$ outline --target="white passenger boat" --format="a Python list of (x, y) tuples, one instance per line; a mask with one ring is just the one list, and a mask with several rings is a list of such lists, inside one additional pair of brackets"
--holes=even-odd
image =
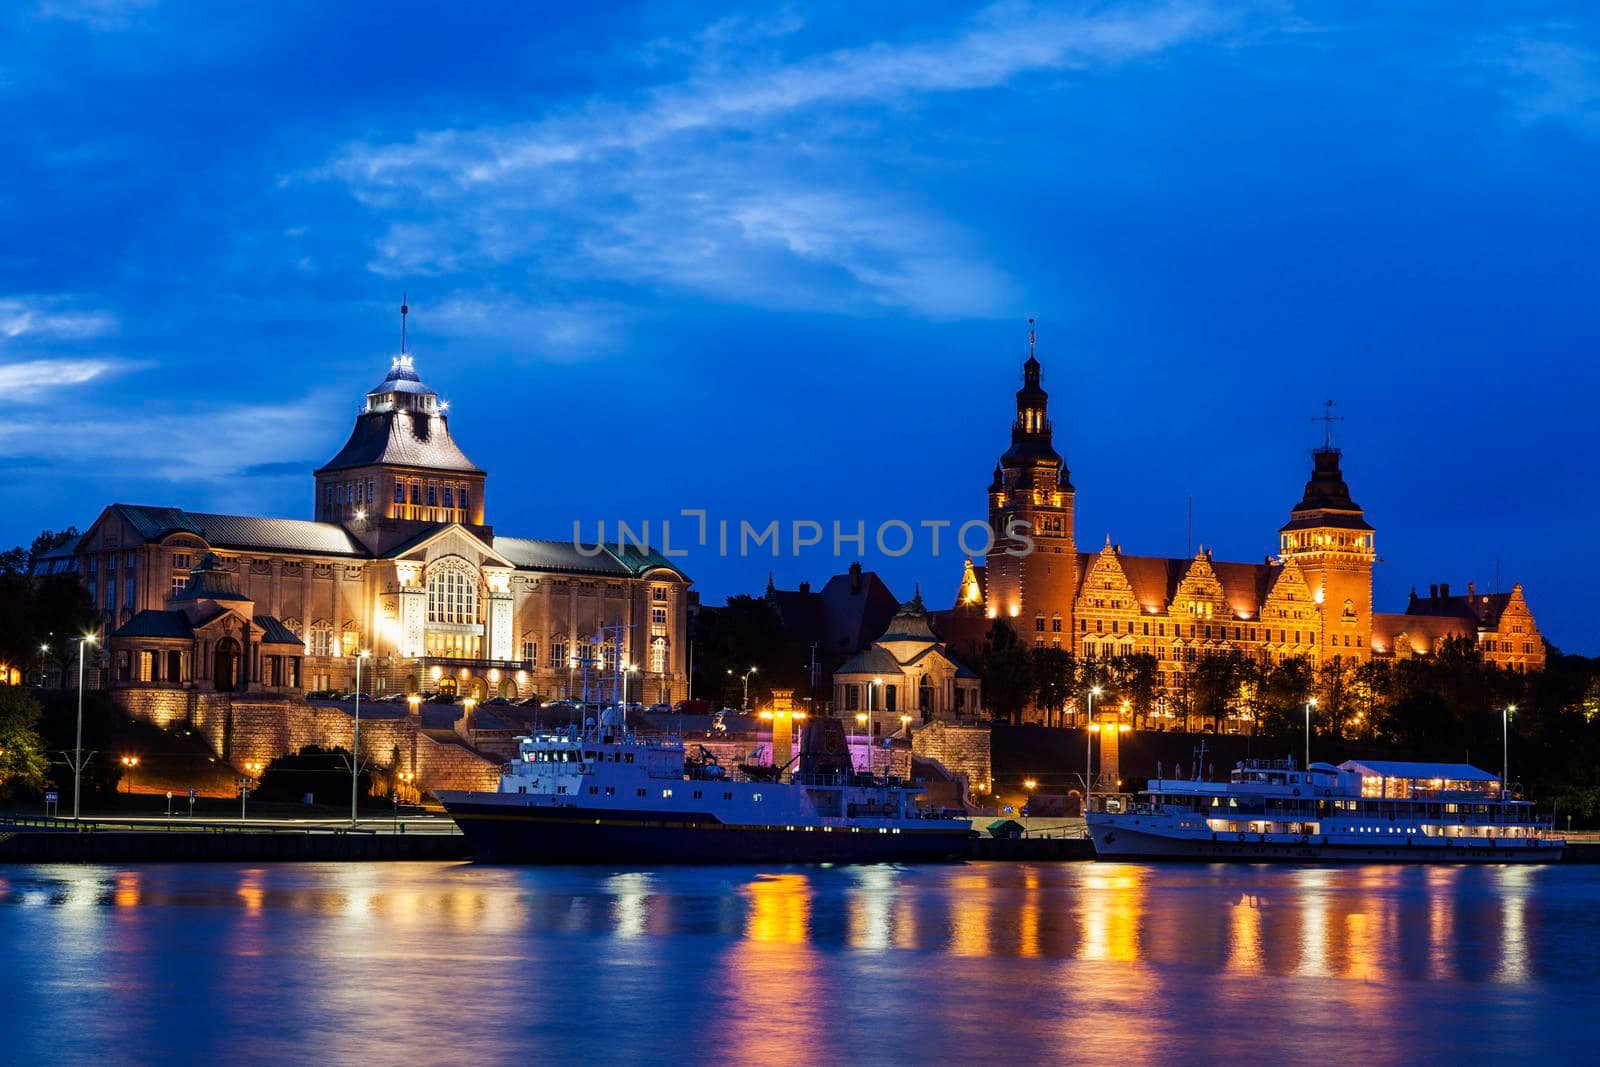
[(1531, 802), (1508, 797), (1498, 777), (1468, 764), (1351, 760), (1337, 766), (1321, 762), (1301, 769), (1291, 760), (1243, 760), (1225, 782), (1155, 777), (1137, 798), (1111, 796), (1086, 819), (1099, 858), (1321, 862), (1545, 862), (1559, 861), (1565, 842), (1551, 831), (1551, 818), (1537, 814)]
[(918, 807), (921, 784), (896, 777), (857, 773), (851, 769), (839, 720), (820, 718), (808, 724), (794, 772), (768, 766), (725, 767), (703, 747), (691, 750), (679, 739), (643, 737), (629, 730), (619, 709), (607, 709), (588, 726), (519, 739), (518, 757), (505, 766), (495, 792), (441, 791), (437, 796), (466, 837), (474, 858), (493, 862), (644, 864), (677, 863), (871, 863), (951, 860), (964, 856), (972, 830), (964, 812), (944, 812)]

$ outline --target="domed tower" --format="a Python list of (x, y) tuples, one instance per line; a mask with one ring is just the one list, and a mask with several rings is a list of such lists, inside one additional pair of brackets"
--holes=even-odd
[(1011, 432), (1011, 445), (1001, 457), (989, 489), (989, 519), (995, 540), (987, 558), (987, 615), (1007, 619), (1025, 642), (1031, 634), (1035, 644), (1059, 643), (1070, 650), (1076, 567), (1073, 512), (1074, 492), (1068, 470), (1052, 444), (1052, 428), (1047, 412), (1048, 395), (1041, 385), (1041, 367), (1035, 355), (1036, 336), (1030, 319), (1028, 358), (1023, 366), (1023, 384), (1016, 394), (1016, 413)]
[(1327, 426), (1323, 446), (1313, 450), (1313, 470), (1300, 502), (1292, 508), (1290, 521), (1280, 528), (1280, 552), (1283, 559), (1297, 562), (1310, 588), (1321, 626), (1319, 664), (1338, 656), (1343, 662), (1360, 661), (1370, 655), (1372, 624), (1372, 570), (1375, 559), (1374, 528), (1365, 520), (1363, 510), (1353, 501), (1341, 471), (1341, 451), (1333, 445), (1333, 429), (1332, 402), (1323, 420)]
[[(326, 464), (315, 472), (315, 515), (318, 520), (345, 524), (405, 521), (483, 525), (485, 473), (466, 457), (451, 437), (445, 408), (435, 391), (422, 382), (402, 340), (402, 354), (394, 357), (386, 378), (366, 395), (365, 405), (344, 447)], [(402, 318), (409, 309), (402, 304)]]

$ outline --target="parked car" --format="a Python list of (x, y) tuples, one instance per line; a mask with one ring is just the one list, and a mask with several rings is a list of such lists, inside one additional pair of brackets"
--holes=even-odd
[(516, 706), (527, 708), (538, 708), (543, 706), (542, 698), (536, 695), (517, 700)]
[(672, 709), (683, 714), (709, 714), (712, 710), (709, 702), (699, 698), (680, 701)]
[(511, 699), (501, 696), (498, 696), (482, 701), (482, 706), (509, 706), (514, 703)]
[(335, 690), (316, 690), (307, 692), (306, 698), (313, 700), (335, 700), (339, 698), (340, 694)]
[(371, 702), (373, 698), (369, 693), (362, 692), (351, 691), (340, 695), (335, 698), (341, 701), (353, 701), (359, 696), (360, 700), (364, 702)]

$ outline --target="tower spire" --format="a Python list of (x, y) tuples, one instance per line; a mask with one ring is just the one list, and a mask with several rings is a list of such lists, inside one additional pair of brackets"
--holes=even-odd
[(402, 304), (400, 307), (401, 319), (401, 339), (400, 352), (401, 356), (406, 356), (407, 339), (406, 335), (407, 317), (409, 312), (408, 299), (408, 294), (403, 291)]
[(1335, 450), (1334, 423), (1344, 420), (1342, 416), (1334, 416), (1332, 412), (1335, 405), (1334, 401), (1330, 399), (1324, 403), (1324, 415), (1313, 417), (1312, 422), (1322, 422), (1324, 426), (1324, 439), (1322, 450), (1330, 452)]
[(1035, 329), (1035, 320), (1031, 315), (1028, 319), (1029, 328), (1028, 339), (1029, 360), (1035, 359), (1036, 332)]

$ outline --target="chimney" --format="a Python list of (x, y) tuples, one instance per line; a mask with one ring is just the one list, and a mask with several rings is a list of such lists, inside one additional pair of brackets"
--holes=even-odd
[(1469, 598), (1476, 595), (1475, 586), (1475, 582), (1469, 581), (1467, 584), (1467, 593)]
[(862, 570), (860, 562), (852, 562), (849, 569), (850, 590), (852, 594), (860, 594), (862, 587)]
[(1430, 584), (1430, 601), (1437, 602), (1439, 595), (1439, 587), (1437, 583)]
[(1440, 597), (1443, 599), (1448, 599), (1450, 595), (1449, 587), (1448, 583), (1441, 583), (1440, 587)]
[(811, 593), (811, 586), (809, 581), (801, 581), (799, 584), (799, 591), (802, 593)]

